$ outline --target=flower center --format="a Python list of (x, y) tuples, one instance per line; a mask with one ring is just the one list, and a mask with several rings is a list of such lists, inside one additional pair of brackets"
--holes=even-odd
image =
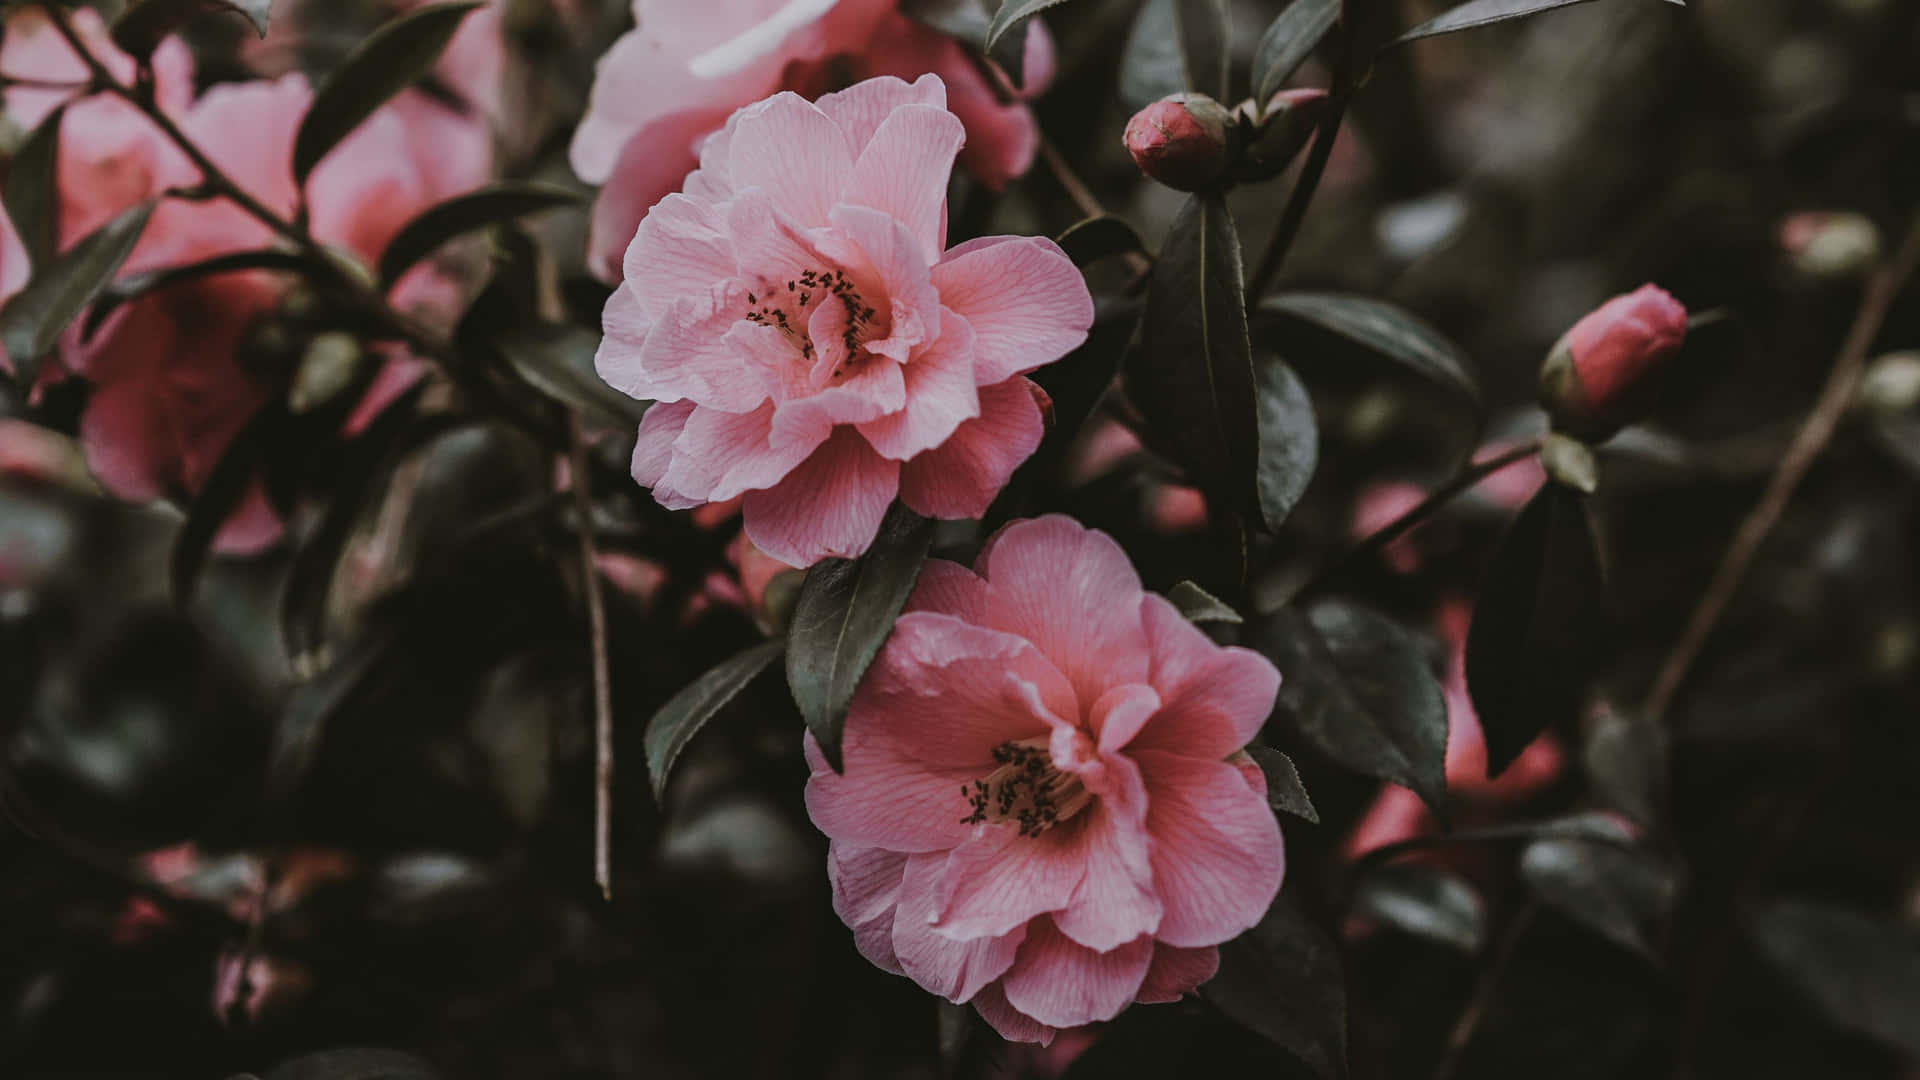
[(858, 289), (841, 269), (827, 271), (808, 269), (795, 278), (781, 282), (761, 282), (761, 291), (747, 293), (749, 307), (743, 318), (759, 325), (775, 327), (800, 348), (800, 358), (810, 367), (816, 359), (816, 344), (811, 337), (809, 323), (815, 309), (830, 298), (837, 298), (845, 311), (844, 322), (839, 328), (840, 353), (833, 374), (838, 375), (845, 371), (878, 315), (876, 309), (865, 303)]
[(998, 766), (983, 778), (961, 787), (973, 810), (961, 823), (970, 824), (1016, 822), (1021, 836), (1035, 836), (1075, 816), (1091, 802), (1093, 797), (1077, 775), (1054, 768), (1047, 749), (1047, 739), (1041, 737), (1020, 741), (1009, 741), (995, 748), (991, 755)]

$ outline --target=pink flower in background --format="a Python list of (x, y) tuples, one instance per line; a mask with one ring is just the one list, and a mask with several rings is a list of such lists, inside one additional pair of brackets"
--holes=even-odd
[(1171, 1002), (1213, 976), (1218, 946), (1256, 924), (1277, 894), (1284, 868), (1282, 839), (1259, 770), (1240, 753), (1269, 715), (1280, 680), (1271, 664), (1253, 651), (1216, 646), (1159, 596), (1145, 592), (1119, 544), (1062, 516), (1011, 524), (990, 541), (974, 570), (933, 559), (851, 706), (843, 736), (844, 773), (832, 772), (809, 734), (807, 810), (828, 837), (835, 908), (869, 960), (955, 1002), (969, 1002), (1010, 1041), (1048, 1041), (1058, 1029), (1109, 1019), (1132, 1003)]
[(1044, 427), (1036, 389), (1022, 376), (1079, 346), (1092, 322), (1093, 304), (1079, 272), (1051, 240), (988, 236), (943, 252), (946, 180), (964, 134), (935, 75), (909, 84), (891, 77), (872, 79), (813, 103), (786, 92), (739, 111), (704, 147), (700, 169), (648, 214), (626, 256), (625, 279), (608, 302), (597, 370), (614, 389), (655, 403), (640, 426), (632, 473), (662, 504), (679, 510), (742, 496), (745, 533), (757, 548), (794, 567), (865, 551), (896, 494), (915, 512), (939, 518), (978, 517), (1039, 442)]
[[(1028, 169), (1038, 147), (1038, 131), (1024, 103), (1005, 104), (959, 43), (899, 13), (893, 0), (633, 0), (637, 28), (620, 39), (599, 63), (588, 113), (573, 138), (571, 163), (582, 180), (604, 186), (595, 208), (588, 262), (591, 270), (610, 282), (620, 277), (622, 255), (647, 209), (677, 189), (695, 166), (699, 143), (737, 109), (785, 88), (812, 97), (853, 81), (887, 74), (909, 79), (933, 72), (946, 80), (951, 108), (965, 126), (968, 138), (959, 163), (994, 190)], [(1025, 41), (1023, 97), (1038, 94), (1052, 76), (1052, 43), (1037, 18)]]
[[(30, 275), (29, 257), (21, 237), (4, 207), (0, 205), (0, 305), (17, 294), (25, 285)], [(11, 373), (12, 369), (3, 344), (0, 344), (0, 371)]]

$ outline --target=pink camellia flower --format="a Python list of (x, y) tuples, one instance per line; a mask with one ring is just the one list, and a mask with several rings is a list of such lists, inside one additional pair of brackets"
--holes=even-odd
[(1540, 399), (1558, 428), (1583, 439), (1597, 441), (1644, 417), (1654, 404), (1667, 361), (1680, 350), (1686, 332), (1688, 315), (1685, 307), (1658, 286), (1648, 284), (1631, 293), (1615, 297), (1579, 320), (1557, 343), (1542, 368), (1539, 381)]
[(632, 473), (662, 504), (679, 510), (741, 496), (746, 535), (760, 550), (795, 567), (865, 551), (895, 495), (920, 514), (943, 518), (978, 517), (1042, 438), (1042, 410), (1024, 373), (1057, 359), (1084, 341), (1094, 310), (1079, 271), (1051, 240), (1029, 237), (982, 237), (943, 252), (947, 176), (964, 136), (937, 76), (926, 75), (912, 85), (890, 76), (869, 80), (811, 103), (787, 91), (737, 112), (703, 149), (700, 169), (648, 214), (626, 254), (625, 279), (607, 304), (597, 370), (616, 390), (656, 402), (640, 425)]
[[(968, 132), (960, 164), (994, 190), (1028, 170), (1038, 148), (1038, 130), (1024, 103), (1005, 103), (959, 43), (899, 13), (894, 0), (756, 0), (719, 4), (695, 0), (632, 0), (637, 28), (620, 39), (600, 61), (587, 115), (575, 133), (571, 154), (574, 170), (584, 181), (604, 186), (594, 212), (588, 266), (609, 283), (620, 278), (622, 253), (647, 209), (676, 189), (695, 166), (699, 142), (720, 127), (732, 111), (785, 88), (811, 97), (857, 80), (889, 74), (907, 79), (934, 72), (946, 80), (952, 108)], [(1037, 95), (1052, 76), (1052, 43), (1036, 18), (1026, 38), (1021, 96)]]
[(1057, 1030), (1112, 1018), (1131, 1003), (1172, 1002), (1214, 975), (1220, 945), (1255, 925), (1277, 895), (1284, 869), (1283, 841), (1258, 768), (1240, 752), (1270, 715), (1280, 676), (1258, 653), (1215, 645), (1162, 597), (1146, 592), (1117, 542), (1062, 516), (1012, 523), (992, 539), (973, 570), (931, 559), (887, 643), (855, 696), (844, 728), (842, 773), (834, 773), (809, 734), (807, 810), (829, 839), (834, 905), (868, 960), (954, 1002), (968, 1002), (1008, 1040), (1046, 1042)]

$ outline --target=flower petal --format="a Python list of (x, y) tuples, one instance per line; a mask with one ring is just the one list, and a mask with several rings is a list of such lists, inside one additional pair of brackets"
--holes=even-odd
[(909, 507), (926, 516), (948, 519), (981, 517), (1006, 485), (1014, 471), (1036, 451), (1044, 434), (1044, 420), (1034, 396), (1035, 386), (1018, 376), (978, 390), (979, 415), (959, 425), (945, 441), (905, 462), (902, 472), (902, 497)]
[(1147, 936), (1106, 952), (1095, 951), (1072, 941), (1052, 925), (1051, 919), (1037, 919), (1030, 928), (1015, 965), (1000, 982), (1011, 1007), (1041, 1023), (1059, 1028), (1112, 1019), (1134, 1000), (1152, 961), (1156, 944)]
[(855, 272), (864, 264), (879, 281), (888, 301), (889, 337), (865, 343), (866, 349), (908, 363), (914, 348), (932, 340), (940, 330), (941, 303), (918, 243), (905, 226), (883, 213), (866, 207), (842, 204), (832, 208), (832, 230), (820, 230), (816, 244), (822, 252)]
[(982, 989), (971, 1002), (978, 1014), (1007, 1042), (1037, 1043), (1042, 1046), (1050, 1045), (1056, 1033), (1055, 1029), (1047, 1026), (1013, 1008), (1008, 1002), (1001, 984), (997, 982)]
[(815, 104), (840, 126), (855, 154), (863, 154), (875, 133), (895, 109), (908, 105), (926, 105), (944, 109), (947, 105), (945, 84), (938, 75), (914, 73), (918, 76), (911, 82), (889, 75), (864, 79), (845, 89), (822, 95)]
[(884, 456), (903, 462), (946, 442), (962, 424), (981, 415), (981, 403), (974, 372), (972, 332), (963, 319), (942, 308), (940, 336), (931, 345), (916, 351), (904, 370), (905, 408), (859, 425), (860, 433)]
[(696, 407), (691, 401), (654, 403), (642, 417), (632, 460), (631, 472), (636, 482), (643, 487), (655, 490), (656, 497), (663, 497), (663, 505), (669, 505), (658, 489), (671, 464), (673, 444), (679, 437)]
[[(663, 318), (677, 300), (707, 301), (714, 285), (735, 276), (735, 261), (725, 217), (708, 204), (681, 194), (668, 194), (643, 208), (635, 226), (622, 242), (624, 288), (620, 290), (636, 299), (650, 320)], [(596, 228), (600, 211), (596, 206)]]
[(1153, 838), (1152, 860), (1155, 885), (1166, 910), (1155, 936), (1167, 944), (1190, 947), (1217, 945), (1256, 925), (1278, 893), (1284, 871), (1284, 851), (1278, 823), (1264, 799), (1250, 790), (1237, 767), (1224, 761), (1206, 761), (1156, 750), (1134, 753), (1148, 791), (1147, 829)]
[(893, 930), (901, 886), (908, 860), (907, 855), (876, 848), (863, 848), (837, 842), (830, 844), (828, 870), (835, 912), (854, 933), (857, 950), (876, 966), (895, 974), (906, 974), (892, 946)]
[(1163, 906), (1155, 891), (1151, 862), (1151, 845), (1143, 822), (1146, 804), (1141, 777), (1133, 763), (1122, 757), (1110, 756), (1106, 758), (1106, 789), (1087, 811), (1083, 851), (1087, 870), (1068, 905), (1051, 916), (1062, 932), (1083, 946), (1102, 951), (1115, 949), (1142, 935), (1153, 935), (1162, 918)]
[(935, 929), (958, 940), (1001, 936), (1043, 914), (1067, 907), (1086, 872), (1086, 822), (1083, 815), (1037, 835), (1023, 837), (1013, 824), (978, 826), (968, 840), (950, 851), (935, 893)]
[(1217, 947), (1186, 948), (1156, 943), (1152, 962), (1135, 1000), (1142, 1004), (1162, 1004), (1175, 1002), (1212, 978), (1218, 971), (1219, 956)]
[(1160, 711), (1128, 744), (1130, 751), (1158, 749), (1210, 760), (1222, 759), (1250, 743), (1273, 710), (1281, 675), (1265, 657), (1245, 648), (1220, 646), (1209, 639), (1162, 597), (1148, 593), (1143, 604), (1142, 615), (1153, 658), (1150, 680), (1164, 701)]
[(887, 508), (898, 492), (899, 464), (881, 457), (851, 428), (842, 428), (776, 485), (768, 489), (748, 492), (743, 502), (743, 518), (748, 539), (767, 554), (794, 567), (806, 567), (826, 557), (857, 557), (871, 545)]
[(979, 377), (984, 385), (1056, 361), (1085, 341), (1095, 313), (1083, 276), (1056, 244), (1042, 237), (1004, 237), (978, 241), (952, 249), (931, 273), (942, 302), (966, 318), (976, 333)]
[(947, 187), (955, 157), (967, 136), (959, 119), (943, 107), (928, 105), (904, 105), (894, 109), (881, 124), (856, 161), (851, 181), (841, 198), (844, 203), (868, 207), (883, 212), (904, 226), (919, 243), (922, 264), (930, 265), (940, 256), (942, 223)]
[(761, 188), (775, 209), (802, 227), (826, 225), (830, 209), (839, 201), (851, 175), (855, 159), (839, 126), (818, 108), (792, 92), (782, 92), (741, 110), (729, 124), (728, 171), (735, 189)]
[(935, 887), (946, 858), (939, 853), (912, 855), (899, 889), (900, 902), (893, 929), (893, 948), (905, 973), (923, 988), (956, 1003), (967, 1002), (1012, 966), (1027, 930), (1019, 925), (1004, 935), (960, 941), (935, 932), (931, 925)]

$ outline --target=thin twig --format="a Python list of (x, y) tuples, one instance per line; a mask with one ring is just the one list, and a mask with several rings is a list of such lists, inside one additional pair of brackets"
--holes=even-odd
[(1249, 305), (1257, 302), (1271, 286), (1296, 238), (1329, 160), (1353, 92), (1351, 50), (1352, 37), (1343, 20), (1339, 28), (1340, 45), (1329, 96), (1328, 108), (1318, 127), (1311, 149), (1260, 264), (1249, 280), (1246, 296)]
[(1880, 266), (1871, 278), (1857, 314), (1816, 404), (1780, 461), (1763, 496), (1739, 526), (1704, 595), (1655, 680), (1641, 713), (1652, 722), (1660, 723), (1733, 598), (1760, 547), (1779, 520), (1800, 483), (1834, 435), (1854, 395), (1868, 353), (1876, 339), (1892, 305), (1920, 261), (1920, 219), (1916, 217), (1893, 260)]
[[(1108, 211), (1081, 179), (1051, 140), (1043, 134), (1039, 138), (1039, 154), (1053, 177), (1083, 216), (1090, 217), (1108, 216)], [(1127, 251), (1122, 257), (1137, 280), (1147, 274), (1151, 268), (1149, 260), (1137, 251)]]
[(611, 844), (612, 785), (614, 774), (613, 726), (606, 616), (600, 584), (597, 553), (593, 532), (588, 453), (582, 425), (578, 412), (570, 415), (570, 479), (579, 518), (578, 533), (583, 580), (589, 616), (595, 712), (595, 820), (594, 841), (595, 879), (605, 899), (612, 899)]
[(1450, 1080), (1457, 1073), (1465, 1052), (1492, 1002), (1520, 941), (1538, 913), (1538, 903), (1530, 900), (1518, 910), (1508, 924), (1494, 952), (1476, 984), (1473, 993), (1450, 1033), (1447, 1045), (1433, 1075), (1433, 1080)]

